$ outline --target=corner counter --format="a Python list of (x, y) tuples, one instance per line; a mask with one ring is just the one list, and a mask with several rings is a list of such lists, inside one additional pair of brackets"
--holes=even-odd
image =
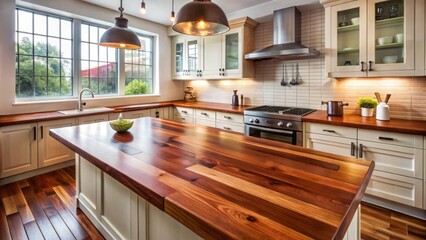
[[(159, 218), (146, 214), (158, 211), (170, 224), (162, 225), (164, 235), (168, 227), (179, 223), (191, 233), (178, 227), (173, 239), (185, 239), (178, 236), (200, 236), (206, 239), (282, 239), (284, 235), (286, 239), (343, 239), (356, 213), (374, 168), (374, 162), (358, 160), (262, 139), (249, 137), (208, 127), (184, 124), (171, 121), (152, 118), (135, 119), (134, 127), (124, 133), (116, 133), (105, 123), (97, 123), (51, 130), (50, 135), (77, 153), (87, 167), (81, 169), (92, 169), (94, 174), (78, 173), (79, 205), (83, 210), (88, 207), (93, 209), (85, 212), (104, 232), (115, 232), (112, 236), (131, 238), (150, 235), (158, 230), (150, 229), (156, 225), (148, 222)], [(139, 220), (136, 225), (126, 225), (122, 217), (116, 216), (120, 211), (132, 217), (149, 216)], [(110, 203), (119, 196), (128, 196), (128, 201), (116, 200), (119, 204)], [(95, 199), (88, 205), (83, 199)], [(107, 186), (124, 186), (115, 189)], [(101, 180), (108, 182), (96, 185)], [(85, 176), (91, 176), (86, 179), (80, 179)], [(115, 212), (110, 208), (117, 208)]]

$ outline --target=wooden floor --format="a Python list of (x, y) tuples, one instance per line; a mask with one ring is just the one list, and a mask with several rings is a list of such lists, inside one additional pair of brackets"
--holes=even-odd
[[(0, 187), (0, 240), (17, 239), (103, 239), (101, 235), (82, 212), (76, 208), (75, 170), (73, 166)], [(362, 239), (366, 240), (375, 239), (426, 239), (426, 221), (419, 220), (399, 213), (363, 203), (361, 213)]]

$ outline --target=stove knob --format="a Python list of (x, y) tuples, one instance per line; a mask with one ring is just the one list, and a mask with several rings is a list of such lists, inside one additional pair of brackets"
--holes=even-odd
[(279, 121), (277, 125), (280, 127), (283, 127), (284, 125), (285, 124), (281, 121)]
[(255, 123), (260, 123), (259, 119), (255, 119)]
[(250, 118), (249, 121), (251, 123), (255, 122), (254, 121), (253, 118)]
[(290, 122), (288, 122), (286, 125), (287, 128), (290, 128), (294, 125)]

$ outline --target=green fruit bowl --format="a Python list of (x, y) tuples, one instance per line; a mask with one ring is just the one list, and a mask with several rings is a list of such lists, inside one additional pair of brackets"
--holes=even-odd
[(133, 120), (125, 119), (121, 119), (113, 121), (112, 121), (109, 123), (112, 129), (118, 132), (124, 132), (130, 129), (133, 125)]

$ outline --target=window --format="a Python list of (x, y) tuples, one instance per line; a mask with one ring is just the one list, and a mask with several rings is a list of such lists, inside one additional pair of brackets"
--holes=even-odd
[(108, 27), (50, 14), (19, 7), (15, 9), (16, 45), (16, 101), (53, 100), (77, 97), (79, 90), (83, 88), (89, 88), (97, 95), (111, 96), (152, 94), (156, 85), (154, 77), (154, 43), (155, 37), (147, 35), (139, 35), (142, 47), (138, 50), (121, 50), (99, 46), (98, 41)]
[(15, 16), (16, 36), (16, 98), (23, 98), (72, 96), (73, 90), (73, 59), (72, 54), (73, 50), (72, 37), (72, 20), (60, 17), (39, 13), (32, 12), (21, 9), (16, 9)]
[(89, 88), (96, 94), (118, 94), (117, 49), (100, 46), (98, 44), (101, 35), (108, 29), (88, 24), (81, 24), (81, 68), (82, 88)]
[(137, 50), (125, 50), (125, 95), (148, 94), (153, 93), (153, 37), (147, 36), (139, 36), (141, 44), (141, 49)]

